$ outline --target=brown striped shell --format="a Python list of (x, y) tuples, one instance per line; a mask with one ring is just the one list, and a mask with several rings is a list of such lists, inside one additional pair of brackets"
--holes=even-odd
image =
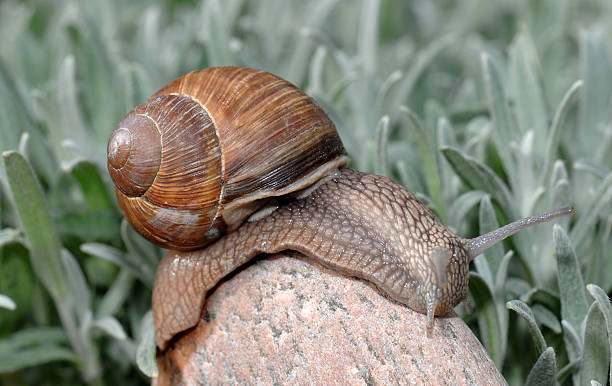
[(193, 72), (175, 80), (129, 113), (112, 133), (108, 145), (108, 170), (115, 184), (118, 202), (130, 224), (143, 236), (165, 248), (187, 250), (201, 247), (238, 227), (243, 221), (265, 204), (267, 199), (306, 189), (331, 171), (348, 162), (342, 143), (331, 120), (313, 100), (290, 83), (264, 71), (235, 67), (219, 67)]

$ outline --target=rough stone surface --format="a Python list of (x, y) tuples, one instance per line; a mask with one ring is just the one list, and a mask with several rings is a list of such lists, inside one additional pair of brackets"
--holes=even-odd
[(436, 318), (432, 337), (426, 336), (426, 317), (382, 296), (380, 292), (363, 281), (343, 276), (295, 257), (278, 256), (258, 260), (219, 285), (207, 299), (206, 310), (197, 327), (175, 339), (166, 351), (158, 354), (159, 376), (153, 385), (232, 384), (445, 384), (450, 385), (473, 384), (497, 385), (506, 383), (483, 347), (459, 317)]

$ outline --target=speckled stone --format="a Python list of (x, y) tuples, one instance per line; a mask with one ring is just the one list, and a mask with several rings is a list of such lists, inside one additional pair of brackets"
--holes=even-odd
[(506, 383), (481, 344), (459, 317), (436, 318), (432, 337), (427, 336), (425, 315), (419, 314), (382, 296), (380, 292), (363, 281), (346, 277), (296, 258), (277, 256), (258, 260), (220, 284), (207, 300), (205, 313), (196, 327), (174, 340), (165, 352), (158, 353), (159, 377), (153, 381), (153, 385), (242, 384), (333, 384), (356, 385), (391, 384), (437, 384), (454, 385), (471, 384), (502, 385)]

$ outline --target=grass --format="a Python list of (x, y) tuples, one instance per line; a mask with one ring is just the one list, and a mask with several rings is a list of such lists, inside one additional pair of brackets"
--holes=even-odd
[(218, 65), (240, 65), (261, 68), (290, 80), (315, 98), (336, 124), (355, 168), (392, 177), (413, 192), (458, 234), (468, 238), (520, 217), (572, 204), (577, 216), (520, 233), (476, 259), (471, 271), (470, 296), (476, 313), (464, 316), (510, 384), (606, 384), (609, 379), (612, 311), (608, 296), (612, 287), (612, 127), (609, 113), (612, 94), (611, 38), (612, 6), (605, 0), (574, 2), (563, 0), (492, 2), (480, 0), (426, 2), (321, 0), (307, 2), (278, 0), (138, 1), (7, 1), (0, 2), (0, 149), (3, 153), (0, 173), (0, 380), (4, 384), (144, 384), (155, 373), (150, 294), (156, 265), (162, 252), (135, 234), (121, 218), (105, 166), (105, 144), (112, 129), (128, 111), (171, 80), (191, 70)]

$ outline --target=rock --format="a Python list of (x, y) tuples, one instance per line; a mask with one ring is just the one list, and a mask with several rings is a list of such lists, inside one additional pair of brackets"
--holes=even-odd
[(366, 282), (341, 275), (322, 267), (287, 255), (258, 260), (221, 283), (207, 299), (206, 308), (198, 326), (174, 339), (166, 351), (158, 354), (159, 376), (153, 383), (157, 385), (180, 384), (344, 384), (481, 384), (494, 385), (506, 383), (483, 347), (463, 321), (457, 315), (436, 319), (432, 337), (427, 337), (425, 316), (388, 299)]

